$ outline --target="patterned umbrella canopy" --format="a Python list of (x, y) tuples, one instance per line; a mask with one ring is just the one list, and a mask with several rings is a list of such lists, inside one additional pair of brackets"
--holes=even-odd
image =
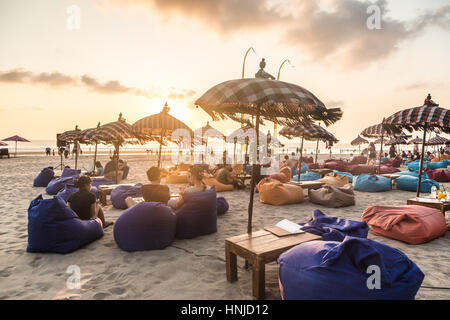
[(408, 141), (408, 144), (420, 144), (422, 143), (422, 139), (417, 136), (415, 137), (417, 138), (411, 139), (412, 140)]
[(209, 125), (209, 122), (207, 122), (206, 126), (200, 128), (195, 130), (194, 133), (195, 142), (200, 144), (204, 144), (203, 138), (206, 137), (212, 137), (225, 139), (225, 135), (218, 130), (214, 128)]
[(351, 145), (354, 146), (364, 144), (368, 144), (369, 142), (369, 141), (363, 138), (359, 135), (358, 136), (358, 137), (352, 141), (351, 140)]
[(383, 136), (387, 136), (387, 131), (383, 128), (382, 124), (376, 124), (378, 125), (373, 125), (363, 130), (360, 134), (365, 137), (372, 138), (377, 138)]
[[(247, 136), (249, 140), (253, 140), (256, 139), (256, 132), (254, 127), (250, 125), (245, 125), (245, 126), (234, 131), (229, 135), (228, 134), (227, 141), (228, 143), (232, 143), (234, 142), (234, 138), (236, 138), (236, 142), (241, 144), (245, 143), (245, 139)], [(273, 146), (282, 147), (284, 146), (279, 140), (275, 138), (271, 135), (267, 135), (261, 131), (259, 131), (259, 137), (260, 141), (267, 141), (269, 145)]]
[(325, 129), (318, 125), (313, 124), (306, 126), (299, 124), (295, 126), (289, 126), (285, 127), (280, 130), (279, 134), (284, 136), (290, 139), (294, 137), (303, 137), (308, 140), (319, 140), (331, 142), (338, 142), (338, 139), (332, 134)]
[(30, 142), (30, 141), (24, 138), (17, 135), (14, 135), (14, 136), (3, 139), (2, 141), (7, 141), (24, 142)]
[(151, 135), (141, 132), (136, 132), (133, 127), (133, 126), (129, 124), (122, 117), (121, 113), (118, 120), (101, 126), (91, 133), (91, 139), (100, 141), (106, 143), (111, 143), (115, 144), (117, 143), (120, 145), (124, 143), (138, 143), (143, 144), (147, 141), (154, 140)]
[(8, 144), (0, 141), (0, 146), (7, 146)]
[(268, 120), (278, 124), (290, 125), (300, 122), (308, 124), (315, 120), (323, 121), (328, 125), (334, 123), (342, 117), (342, 112), (340, 108), (328, 109), (325, 106), (315, 95), (300, 86), (281, 81), (267, 79), (255, 78), (253, 79), (239, 79), (226, 81), (215, 86), (210, 89), (197, 100), (195, 104), (203, 109), (214, 119), (222, 119), (229, 118), (236, 121), (241, 122), (240, 114), (256, 115), (259, 114), (261, 120)]
[(84, 143), (99, 142), (101, 142), (95, 139), (95, 135), (97, 131), (100, 127), (100, 121), (97, 126), (98, 127), (92, 128), (90, 128), (80, 131), (78, 135), (78, 140)]
[(449, 140), (445, 138), (440, 136), (436, 136), (428, 140), (427, 145), (441, 145), (446, 144)]
[(72, 130), (66, 131), (61, 134), (58, 139), (62, 141), (68, 142), (72, 142), (77, 141), (80, 139), (80, 135), (81, 131), (80, 128), (79, 130), (77, 125), (75, 128), (75, 130)]
[(391, 138), (388, 142), (384, 143), (387, 145), (392, 145), (407, 144), (407, 141), (403, 138), (397, 137), (393, 137), (395, 138)]

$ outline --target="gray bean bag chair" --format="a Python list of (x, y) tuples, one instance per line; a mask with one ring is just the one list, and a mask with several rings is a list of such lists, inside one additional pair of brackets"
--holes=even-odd
[(327, 185), (317, 190), (309, 189), (309, 198), (310, 202), (328, 207), (333, 207), (333, 208), (349, 206), (355, 205), (355, 198), (352, 185), (348, 184), (342, 187), (338, 187)]

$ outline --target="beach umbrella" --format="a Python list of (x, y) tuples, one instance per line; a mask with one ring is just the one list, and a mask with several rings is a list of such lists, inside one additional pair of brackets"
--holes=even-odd
[(423, 130), (422, 149), (419, 170), (419, 179), (417, 187), (417, 192), (416, 196), (419, 197), (422, 174), (426, 137), (427, 131), (433, 131), (450, 133), (450, 110), (448, 109), (442, 108), (431, 99), (431, 95), (429, 93), (422, 106), (401, 110), (388, 117), (383, 120), (383, 125), (386, 130), (393, 133), (400, 133), (402, 129), (406, 129), (410, 132), (414, 130)]
[[(303, 152), (303, 146), (304, 140), (317, 140), (316, 153), (316, 163), (317, 161), (317, 156), (318, 142), (321, 140), (328, 143), (331, 149), (332, 144), (338, 141), (335, 136), (322, 127), (318, 125), (314, 124), (306, 125), (299, 124), (294, 126), (286, 126), (280, 130), (279, 134), (289, 139), (296, 137), (301, 137), (300, 155), (299, 168), (300, 172)], [(298, 175), (298, 181), (300, 181), (300, 173), (299, 171)]]
[(218, 130), (209, 125), (209, 120), (206, 125), (202, 127), (195, 130), (194, 133), (194, 140), (196, 144), (201, 144), (201, 145), (205, 144), (205, 155), (202, 155), (203, 160), (205, 156), (206, 156), (208, 144), (208, 137), (213, 137), (220, 138), (225, 140), (226, 139), (225, 135)]
[(79, 149), (79, 144), (80, 134), (81, 130), (78, 127), (78, 125), (76, 125), (74, 130), (65, 131), (59, 136), (59, 140), (63, 141), (67, 143), (74, 143), (75, 147), (76, 147), (75, 162), (75, 171), (77, 168), (78, 157)]
[(309, 91), (299, 86), (281, 81), (262, 78), (242, 79), (225, 81), (211, 88), (198, 99), (195, 103), (211, 116), (213, 120), (224, 119), (228, 118), (236, 121), (249, 123), (247, 119), (241, 120), (240, 114), (255, 116), (256, 146), (257, 161), (252, 167), (252, 172), (250, 196), (248, 211), (248, 223), (247, 232), (251, 234), (252, 226), (253, 203), (256, 175), (260, 173), (259, 158), (259, 124), (266, 120), (282, 125), (290, 125), (300, 123), (307, 125), (315, 120), (324, 121), (327, 126), (342, 118), (342, 112), (339, 108), (327, 109), (323, 103)]
[(384, 129), (382, 124), (376, 124), (378, 125), (373, 125), (363, 130), (360, 134), (365, 137), (370, 138), (379, 138), (374, 142), (375, 144), (380, 143), (380, 155), (379, 168), (380, 170), (381, 162), (381, 158), (383, 155), (383, 143), (387, 142), (387, 139), (384, 138), (388, 135), (388, 132)]
[(446, 144), (449, 140), (443, 137), (436, 135), (436, 137), (434, 137), (428, 140), (429, 141), (425, 144), (428, 145), (441, 145)]
[(359, 147), (359, 154), (360, 152), (360, 145), (363, 144), (368, 144), (369, 142), (369, 141), (363, 138), (359, 135), (358, 136), (358, 137), (352, 141), (351, 140), (351, 145), (354, 146), (358, 145)]
[(160, 145), (159, 150), (158, 167), (162, 166), (161, 165), (161, 155), (162, 145), (165, 144), (164, 139), (177, 143), (180, 141), (175, 141), (171, 139), (172, 134), (175, 130), (180, 129), (188, 130), (187, 131), (192, 140), (193, 136), (193, 131), (184, 123), (178, 119), (170, 115), (169, 112), (170, 108), (169, 108), (167, 103), (165, 103), (163, 110), (159, 113), (151, 115), (139, 120), (133, 124), (133, 130), (140, 133), (147, 134), (153, 137), (159, 137), (159, 141)]
[(17, 135), (14, 135), (14, 136), (3, 139), (2, 141), (14, 141), (15, 143), (15, 150), (14, 157), (16, 157), (17, 151), (17, 142), (30, 142), (30, 141), (24, 138)]
[(389, 141), (384, 144), (387, 145), (392, 145), (407, 144), (407, 142), (404, 138), (394, 137), (389, 140)]
[(97, 155), (97, 151), (99, 140), (95, 138), (95, 135), (97, 131), (100, 127), (100, 122), (98, 122), (97, 127), (93, 128), (89, 128), (81, 131), (79, 134), (79, 141), (83, 141), (82, 142), (87, 144), (91, 143), (95, 143), (95, 148), (93, 166), (93, 171), (95, 171), (95, 167)]
[(415, 136), (417, 137), (408, 141), (408, 144), (420, 144), (422, 143), (422, 139), (417, 136)]
[(7, 146), (8, 144), (1, 141), (0, 142), (0, 146)]

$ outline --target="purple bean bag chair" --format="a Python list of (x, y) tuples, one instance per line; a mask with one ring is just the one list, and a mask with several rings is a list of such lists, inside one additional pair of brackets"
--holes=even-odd
[(437, 169), (433, 170), (428, 167), (423, 171), (427, 174), (429, 178), (438, 182), (450, 182), (450, 171), (449, 171), (446, 169)]
[(34, 180), (33, 182), (33, 186), (36, 187), (47, 187), (49, 183), (53, 178), (54, 176), (54, 172), (52, 169), (48, 168), (44, 168)]
[(229, 207), (229, 205), (227, 201), (224, 197), (217, 197), (217, 215), (220, 215), (224, 214), (228, 211)]
[(341, 160), (335, 160), (333, 161), (332, 161), (325, 163), (324, 167), (330, 169), (340, 171), (347, 171), (346, 168), (347, 166), (345, 162)]
[(96, 177), (91, 178), (93, 179), (92, 186), (97, 188), (101, 185), (109, 185), (114, 184), (114, 181), (112, 180), (107, 179), (103, 177), (102, 178)]
[(69, 168), (64, 168), (62, 173), (61, 176), (61, 177), (65, 177), (76, 176), (80, 174), (81, 172), (81, 170), (77, 170)]
[(96, 220), (81, 220), (78, 216), (71, 208), (67, 206), (63, 200), (57, 197), (50, 199), (45, 199), (40, 195), (31, 202), (28, 211), (28, 241), (27, 252), (45, 252), (66, 253), (71, 252), (103, 236), (103, 228)]
[[(59, 191), (56, 195), (65, 201), (63, 202), (67, 202), (68, 199), (71, 194), (78, 191), (78, 187), (77, 189), (73, 184), (66, 184), (63, 190)], [(99, 196), (98, 190), (97, 188), (92, 186), (90, 192), (94, 194), (96, 197), (97, 199)]]
[(176, 221), (176, 217), (172, 210), (167, 206), (158, 202), (142, 202), (124, 211), (117, 220), (114, 225), (114, 238), (118, 246), (125, 251), (135, 251), (163, 249), (170, 245), (173, 241), (175, 236)]
[(390, 174), (398, 172), (402, 171), (398, 169), (391, 166), (383, 165), (381, 165), (379, 174)]
[(133, 186), (125, 185), (121, 185), (112, 190), (110, 197), (112, 203), (115, 208), (120, 209), (127, 209), (127, 204), (126, 206), (125, 199), (128, 197), (142, 197), (142, 193), (141, 190), (142, 184), (137, 184)]
[(330, 241), (313, 241), (303, 243), (281, 254), (278, 260), (280, 267), (279, 272), (280, 288), (283, 299), (290, 300), (390, 300), (398, 299), (409, 300), (414, 298), (425, 276), (417, 265), (401, 252), (382, 243), (368, 239), (347, 236), (342, 242)]
[(202, 192), (183, 194), (184, 205), (176, 211), (177, 222), (176, 227), (176, 237), (180, 239), (192, 238), (198, 236), (209, 234), (217, 232), (217, 203), (215, 187)]
[(353, 175), (370, 174), (374, 174), (375, 172), (375, 170), (373, 166), (361, 164), (357, 164), (359, 165), (349, 165), (347, 169), (347, 171), (351, 173)]
[(51, 180), (46, 188), (46, 192), (50, 195), (55, 195), (59, 192), (64, 189), (64, 187), (68, 184), (72, 184), (73, 186), (73, 182), (74, 178), (78, 178), (78, 175), (74, 176), (72, 176), (56, 178)]

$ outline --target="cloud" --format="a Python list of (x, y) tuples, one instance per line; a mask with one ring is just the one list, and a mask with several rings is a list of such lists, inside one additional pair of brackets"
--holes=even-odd
[(430, 89), (430, 88), (434, 88), (443, 87), (443, 83), (439, 82), (433, 82), (420, 81), (412, 83), (402, 86), (399, 87), (400, 90), (410, 91), (415, 90), (422, 90), (426, 91)]
[(195, 91), (191, 89), (179, 89), (171, 88), (166, 95), (162, 89), (155, 89), (151, 91), (133, 87), (127, 87), (117, 80), (110, 80), (102, 83), (97, 79), (87, 74), (80, 77), (65, 74), (58, 72), (49, 72), (35, 73), (21, 68), (17, 68), (6, 71), (0, 71), (0, 82), (11, 83), (24, 83), (34, 85), (39, 85), (43, 84), (53, 88), (70, 87), (84, 87), (94, 92), (102, 94), (129, 94), (137, 96), (142, 96), (151, 99), (151, 98), (166, 97), (170, 99), (182, 100), (191, 98), (195, 95)]
[[(201, 22), (210, 30), (214, 30), (221, 34), (242, 32), (246, 30), (260, 30), (272, 28), (276, 24), (280, 29), (280, 35), (279, 42), (297, 48), (302, 53), (307, 55), (307, 59), (313, 62), (327, 62), (336, 66), (345, 67), (358, 65), (362, 66), (386, 58), (395, 52), (403, 42), (417, 38), (427, 27), (438, 26), (446, 30), (450, 30), (450, 6), (443, 6), (434, 11), (427, 11), (409, 21), (402, 21), (390, 18), (387, 1), (383, 0), (372, 1), (366, 0), (297, 0), (285, 1), (253, 0), (195, 0), (191, 1), (179, 0), (103, 0), (103, 6), (110, 4), (121, 6), (131, 6), (142, 5), (151, 10), (163, 14), (165, 18), (177, 15), (182, 15), (189, 19)], [(367, 14), (368, 7), (375, 4), (381, 11), (381, 29), (370, 30), (367, 26), (367, 20), (373, 13)]]

